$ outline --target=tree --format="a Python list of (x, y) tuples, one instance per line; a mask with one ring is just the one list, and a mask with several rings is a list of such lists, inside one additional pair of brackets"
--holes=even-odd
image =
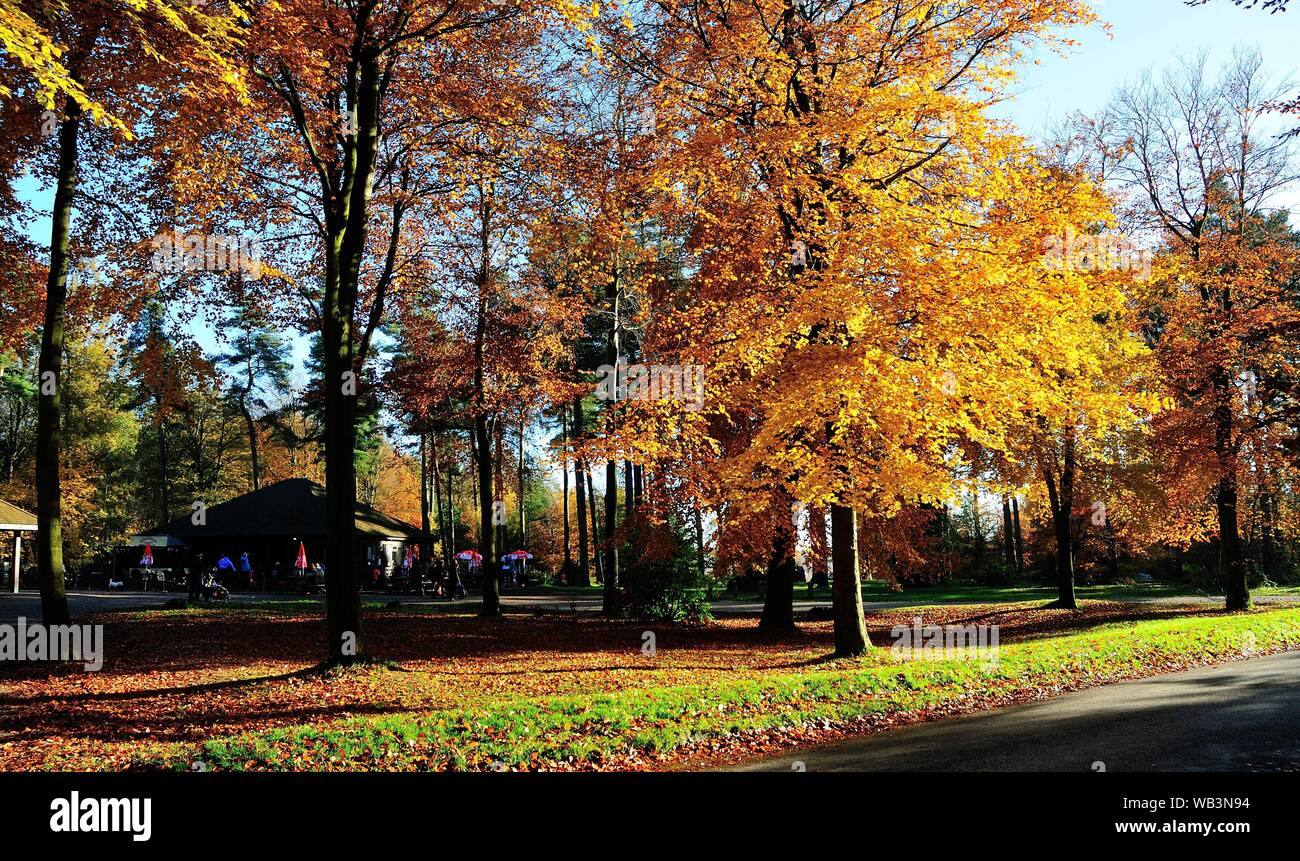
[[(105, 135), (95, 142), (101, 155), (111, 142), (131, 139), (145, 116), (145, 107), (153, 102), (142, 93), (175, 74), (174, 58), (194, 73), (188, 95), (201, 98), (210, 87), (234, 83), (219, 53), (229, 41), (234, 16), (228, 9), (215, 14), (197, 6), (182, 11), (158, 0), (138, 2), (94, 1), (70, 6), (5, 2), (0, 8), (0, 39), (18, 51), (6, 57), (17, 60), (0, 68), (0, 93), (23, 87), (36, 101), (28, 113), (28, 140), (39, 149), (43, 132), (55, 125), (53, 162), (48, 177), (54, 190), (38, 379), (36, 474), (38, 578), (41, 586), (43, 620), (50, 625), (68, 622), (64, 580), (60, 462), (63, 442), (60, 424), (60, 381), (67, 316), (73, 214), (78, 198), (86, 199), (82, 146), (86, 117), (106, 122)], [(48, 35), (29, 26), (36, 18), (48, 16)], [(64, 102), (57, 116), (50, 110), (58, 93)], [(100, 208), (114, 204), (90, 198)]]
[[(1231, 0), (1235, 5), (1242, 6), (1248, 9), (1252, 9), (1258, 7), (1271, 13), (1282, 12), (1286, 11), (1288, 6), (1289, 0)], [(1212, 0), (1185, 0), (1188, 6), (1193, 6), (1204, 5)]]
[[(805, 504), (831, 507), (838, 654), (854, 655), (868, 646), (860, 607), (855, 512), (888, 517), (904, 502), (941, 501), (951, 484), (947, 458), (963, 434), (997, 440), (1001, 414), (1028, 396), (1000, 383), (1024, 380), (1016, 370), (1052, 286), (1040, 267), (1042, 240), (1053, 225), (1058, 199), (1090, 195), (1052, 177), (1022, 141), (982, 116), (994, 69), (1013, 58), (1021, 45), (1091, 17), (1086, 5), (1069, 1), (909, 6), (886, 2), (810, 4), (756, 1), (722, 7), (703, 2), (635, 6), (636, 33), (610, 36), (612, 56), (655, 90), (655, 159), (649, 184), (673, 191), (658, 198), (670, 227), (688, 222), (695, 271), (685, 312), (665, 319), (664, 326), (709, 334), (683, 351), (688, 363), (709, 368), (709, 408), (729, 418), (735, 441), (723, 443), (718, 482), (733, 504), (724, 521), (736, 529), (783, 529), (788, 517), (770, 498), (773, 486)], [(691, 420), (681, 436), (712, 435), (704, 420)]]
[[(188, 162), (222, 181), (235, 176), (237, 193), (221, 188), (220, 207), (207, 204), (204, 219), (231, 212), (275, 231), (269, 240), (292, 296), (312, 302), (303, 323), (320, 330), (323, 350), (324, 436), (327, 500), (327, 623), (331, 663), (366, 660), (352, 523), (356, 498), (355, 441), (359, 385), (378, 330), (386, 318), (390, 293), (402, 275), (404, 230), (414, 202), (437, 190), (420, 185), (451, 163), (441, 160), (457, 134), (478, 122), (490, 128), (497, 117), (516, 108), (509, 91), (490, 84), (499, 54), (511, 40), (524, 39), (555, 16), (579, 25), (584, 15), (570, 3), (538, 4), (519, 9), (493, 4), (384, 0), (338, 3), (319, 0), (256, 5), (251, 14), (244, 60), (254, 79), (250, 109), (219, 112), (220, 129), (206, 117), (184, 114), (173, 130)], [(277, 201), (270, 214), (261, 201)]]
[[(1289, 138), (1267, 138), (1259, 126), (1267, 104), (1276, 101), (1257, 52), (1239, 51), (1216, 79), (1209, 75), (1205, 54), (1190, 58), (1160, 78), (1118, 92), (1107, 118), (1110, 149), (1125, 153), (1114, 170), (1113, 181), (1133, 194), (1139, 224), (1157, 232), (1167, 248), (1158, 279), (1161, 292), (1152, 302), (1150, 331), (1165, 374), (1176, 395), (1175, 411), (1194, 414), (1196, 422), (1180, 422), (1212, 455), (1217, 478), (1213, 498), (1217, 521), (1222, 576), (1228, 610), (1246, 609), (1250, 603), (1246, 564), (1240, 532), (1241, 447), (1246, 426), (1279, 420), (1290, 397), (1298, 317), (1290, 286), (1297, 264), (1295, 244), (1287, 231), (1279, 230), (1267, 208), (1277, 193), (1296, 177)], [(1241, 375), (1252, 374), (1262, 368), (1276, 407), (1257, 417), (1246, 415)]]
[(232, 391), (245, 423), (249, 447), (252, 489), (257, 490), (261, 485), (257, 419), (253, 411), (265, 412), (269, 406), (264, 396), (268, 389), (282, 391), (288, 389), (291, 366), (288, 361), (288, 345), (269, 325), (268, 316), (254, 305), (246, 304), (231, 315), (226, 322), (229, 351), (218, 357), (218, 362), (226, 367), (232, 378)]

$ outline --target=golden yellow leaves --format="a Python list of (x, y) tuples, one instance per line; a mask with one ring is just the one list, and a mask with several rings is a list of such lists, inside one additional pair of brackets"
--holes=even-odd
[[(1103, 279), (1052, 276), (1042, 265), (1042, 239), (1070, 225), (1108, 220), (1106, 201), (1089, 185), (1053, 175), (1015, 133), (983, 117), (983, 103), (1005, 85), (1020, 41), (1091, 17), (1081, 2), (1004, 2), (924, 28), (894, 4), (867, 2), (842, 15), (795, 16), (784, 39), (764, 25), (764, 6), (730, 10), (724, 23), (705, 7), (663, 7), (660, 40), (638, 58), (661, 70), (658, 116), (682, 132), (661, 137), (646, 187), (668, 215), (690, 225), (694, 267), (689, 304), (655, 322), (665, 328), (689, 326), (700, 335), (695, 357), (709, 368), (710, 408), (729, 418), (710, 430), (721, 435), (718, 485), (734, 504), (756, 511), (775, 485), (806, 501), (841, 501), (881, 515), (896, 511), (899, 499), (938, 498), (951, 480), (952, 454), (965, 439), (1008, 448), (1026, 414), (1076, 414), (1085, 394), (1098, 418), (1114, 419), (1132, 404), (1068, 385), (1134, 359), (1131, 342), (1092, 323), (1093, 316), (1122, 309), (1125, 293)], [(987, 55), (967, 53), (986, 36)]]

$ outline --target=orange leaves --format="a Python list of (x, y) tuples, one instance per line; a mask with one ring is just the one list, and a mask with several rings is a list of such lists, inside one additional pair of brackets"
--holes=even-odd
[[(885, 517), (904, 501), (940, 500), (949, 492), (956, 444), (972, 438), (987, 446), (1009, 448), (1023, 413), (1073, 412), (1063, 403), (1085, 391), (1105, 363), (1132, 361), (1137, 354), (1123, 327), (1105, 333), (1092, 319), (1122, 309), (1125, 293), (1112, 281), (1048, 273), (1043, 261), (1043, 239), (1073, 225), (1108, 221), (1107, 203), (1091, 184), (1052, 171), (1018, 136), (982, 115), (986, 101), (1004, 85), (1019, 43), (1091, 18), (1085, 5), (1071, 2), (1010, 2), (921, 24), (918, 10), (876, 2), (811, 11), (777, 4), (718, 9), (690, 2), (641, 10), (654, 27), (631, 34), (609, 33), (612, 48), (646, 69), (655, 86), (654, 154), (641, 188), (657, 217), (687, 230), (689, 288), (662, 296), (671, 306), (651, 321), (646, 343), (673, 344), (676, 356), (706, 366), (711, 434), (720, 450), (710, 483), (740, 512), (766, 513), (765, 495), (778, 487), (809, 503), (843, 502)], [(1098, 398), (1110, 412), (1123, 413), (1128, 403)], [(1061, 380), (1077, 380), (1067, 398)]]

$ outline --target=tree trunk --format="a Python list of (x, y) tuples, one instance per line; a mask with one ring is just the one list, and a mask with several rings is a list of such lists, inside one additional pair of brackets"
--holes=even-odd
[(1108, 545), (1108, 574), (1111, 582), (1115, 582), (1118, 578), (1119, 573), (1118, 568), (1118, 542), (1113, 525), (1107, 519)]
[(1217, 401), (1214, 413), (1216, 455), (1218, 460), (1219, 476), (1216, 495), (1216, 511), (1220, 540), (1221, 570), (1226, 610), (1247, 610), (1251, 604), (1248, 586), (1246, 567), (1241, 544), (1238, 517), (1238, 483), (1235, 446), (1233, 438), (1234, 425), (1232, 401), (1233, 397), (1232, 385), (1225, 370), (1217, 368), (1212, 379)]
[(861, 655), (870, 648), (865, 624), (859, 571), (856, 529), (856, 511), (841, 505), (831, 505), (831, 547), (833, 571), (833, 603), (835, 655), (840, 657)]
[(693, 507), (695, 535), (696, 539), (697, 558), (696, 562), (697, 568), (697, 574), (702, 582), (705, 576), (705, 565), (706, 561), (705, 556), (704, 533), (702, 515), (698, 502)]
[(494, 431), (492, 435), (494, 447), (493, 467), (494, 483), (494, 501), (500, 503), (497, 520), (496, 543), (494, 548), (493, 566), (499, 577), (500, 561), (497, 557), (504, 553), (509, 539), (505, 514), (504, 459), (503, 447), (504, 423), (493, 421)]
[(337, 290), (327, 286), (324, 332), (325, 356), (325, 387), (326, 567), (326, 603), (330, 664), (349, 664), (366, 660), (357, 570), (355, 525), (356, 511), (356, 379), (350, 343), (351, 310), (343, 310), (337, 300)]
[(437, 523), (437, 532), (444, 565), (446, 561), (447, 537), (446, 528), (445, 507), (440, 470), (438, 465), (437, 444), (437, 436), (435, 435), (430, 456), (430, 472), (429, 481), (432, 493), (433, 516)]
[(565, 453), (562, 465), (562, 481), (563, 503), (562, 507), (563, 523), (563, 535), (564, 555), (563, 568), (566, 584), (570, 584), (574, 578), (573, 571), (573, 562), (571, 542), (570, 501), (570, 485), (568, 447), (568, 431), (567, 408), (562, 408), (560, 412), (562, 427), (562, 449)]
[(1073, 548), (1070, 512), (1068, 508), (1061, 508), (1053, 506), (1053, 517), (1058, 595), (1057, 605), (1062, 608), (1077, 609), (1077, 603), (1074, 588), (1073, 559)]
[(501, 615), (500, 603), (499, 571), (496, 561), (495, 539), (497, 526), (494, 522), (493, 473), (491, 454), (491, 437), (489, 432), (487, 415), (480, 413), (475, 419), (474, 427), (476, 446), (480, 524), (480, 544), (479, 551), (482, 555), (483, 591), (483, 602), (480, 615), (486, 617), (497, 617)]
[(604, 584), (604, 565), (601, 552), (598, 546), (600, 531), (598, 527), (598, 514), (594, 489), (594, 484), (589, 463), (584, 460), (583, 464), (586, 484), (588, 514), (590, 518), (592, 543), (594, 551), (594, 562), (597, 581)]
[(430, 491), (429, 462), (427, 450), (427, 433), (421, 432), (419, 440), (420, 470), (421, 543), (421, 561), (427, 561), (432, 545), (431, 508)]
[(1009, 495), (1004, 494), (1002, 502), (1003, 528), (1002, 532), (1003, 538), (1004, 572), (1003, 580), (1007, 580), (1015, 569), (1015, 549), (1014, 530)]
[(1018, 504), (1018, 498), (1013, 495), (1011, 500), (1014, 530), (1015, 562), (1015, 569), (1018, 574), (1023, 574), (1024, 570), (1024, 552), (1022, 536), (1020, 514)]
[(582, 458), (574, 458), (574, 475), (578, 548), (578, 557), (575, 584), (585, 586), (590, 585), (590, 567), (587, 514), (587, 491), (584, 480), (586, 469)]
[(626, 520), (630, 522), (633, 517), (635, 509), (634, 468), (630, 461), (625, 459), (623, 463), (624, 498)]
[[(454, 496), (454, 473), (453, 464), (449, 462), (447, 470), (447, 481), (446, 488), (447, 510), (446, 518), (447, 530), (447, 543), (444, 551), (446, 568), (450, 572), (455, 563), (456, 519)], [(454, 448), (449, 450), (449, 458), (454, 455)]]
[(36, 449), (37, 539), (38, 582), (41, 596), (42, 621), (47, 625), (61, 625), (70, 622), (65, 588), (61, 522), (61, 402), (62, 364), (65, 330), (70, 224), (79, 169), (78, 139), (82, 110), (72, 99), (67, 99), (65, 117), (59, 126), (59, 151), (55, 196), (52, 212), (50, 259), (38, 371), (38, 396)]
[[(381, 61), (364, 38), (358, 37), (352, 47), (363, 56), (357, 58), (348, 85), (347, 104), (356, 129), (338, 193), (326, 193), (326, 219), (325, 277), (321, 313), (325, 403), (326, 549), (326, 609), (330, 664), (348, 664), (368, 661), (363, 633), (355, 525), (357, 495), (355, 457), (359, 389), (367, 345), (364, 337), (359, 351), (354, 339), (354, 326), (369, 220), (369, 210), (380, 137)], [(382, 309), (373, 307), (372, 316)]]
[(620, 586), (619, 553), (614, 538), (617, 522), (618, 496), (618, 486), (617, 463), (611, 458), (606, 462), (605, 477), (605, 519), (603, 537), (603, 566), (604, 576), (603, 611), (606, 616), (617, 616), (620, 612)]
[(1066, 609), (1077, 609), (1077, 604), (1074, 585), (1072, 521), (1074, 494), (1075, 451), (1073, 435), (1068, 433), (1064, 445), (1064, 456), (1059, 485), (1049, 469), (1043, 469), (1052, 514), (1055, 540), (1055, 561), (1058, 595), (1056, 606)]
[(245, 422), (249, 441), (251, 474), (253, 491), (260, 489), (260, 476), (259, 453), (255, 422), (246, 402), (246, 397), (240, 397), (240, 410)]
[(158, 432), (160, 465), (160, 502), (163, 524), (170, 522), (170, 489), (169, 456), (162, 399), (158, 399)]
[[(620, 577), (618, 549), (613, 539), (617, 524), (618, 490), (617, 462), (611, 457), (606, 461), (605, 478), (605, 514), (603, 552), (604, 589), (603, 594), (603, 614), (616, 617), (620, 612)], [(607, 364), (614, 368), (617, 375), (621, 357), (620, 292), (616, 277), (606, 289), (606, 298), (610, 299), (611, 317), (611, 328), (606, 355)], [(617, 402), (609, 405), (608, 409), (617, 410)]]
[[(623, 488), (626, 529), (632, 529), (635, 518), (636, 497), (635, 492), (635, 466), (628, 460), (623, 460)], [(634, 541), (630, 540), (624, 543), (622, 556), (620, 560), (621, 578), (625, 582), (630, 575), (629, 571), (634, 567), (636, 549)], [(627, 583), (623, 582), (619, 585), (626, 587)]]
[(794, 619), (793, 602), (795, 571), (795, 562), (793, 555), (795, 536), (790, 526), (782, 524), (777, 528), (772, 540), (772, 549), (767, 571), (767, 583), (764, 605), (759, 625), (760, 630), (791, 631), (797, 630)]
[(520, 549), (527, 549), (526, 527), (525, 482), (525, 447), (526, 419), (521, 419), (518, 453), (518, 499), (519, 545)]
[[(585, 586), (590, 584), (590, 561), (588, 549), (587, 494), (584, 477), (587, 471), (584, 458), (574, 457), (574, 475), (578, 540), (578, 567), (576, 583)], [(573, 439), (579, 443), (583, 430), (583, 418), (580, 398), (575, 398), (573, 409)]]
[(1238, 494), (1236, 474), (1224, 472), (1219, 479), (1216, 497), (1216, 513), (1220, 535), (1222, 572), (1227, 610), (1245, 610), (1251, 606), (1245, 563), (1242, 552), (1238, 523)]

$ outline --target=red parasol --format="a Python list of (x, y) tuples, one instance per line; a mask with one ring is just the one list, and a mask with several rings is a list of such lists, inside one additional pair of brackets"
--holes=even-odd
[(298, 569), (304, 570), (308, 567), (305, 546), (301, 541), (300, 541), (297, 556), (294, 567)]

